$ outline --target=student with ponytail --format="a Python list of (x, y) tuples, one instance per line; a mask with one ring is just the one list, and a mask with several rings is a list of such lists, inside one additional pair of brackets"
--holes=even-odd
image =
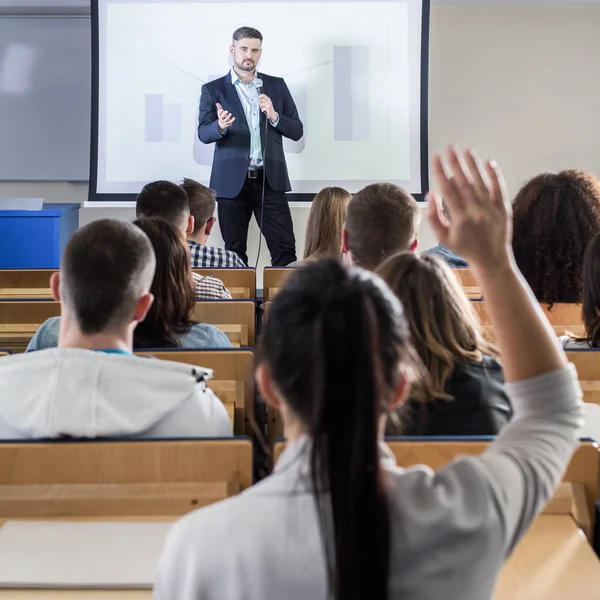
[(272, 475), (240, 495), (187, 515), (171, 529), (158, 569), (154, 597), (160, 600), (427, 600), (490, 599), (502, 563), (555, 490), (577, 444), (581, 417), (581, 394), (574, 371), (555, 342), (554, 333), (514, 263), (510, 246), (510, 211), (500, 173), (494, 164), (487, 164), (487, 177), (474, 153), (466, 153), (463, 164), (454, 150), (448, 156), (455, 180), (451, 185), (439, 158), (434, 165), (442, 192), (453, 216), (449, 225), (433, 200), (430, 204), (430, 223), (443, 244), (468, 259), (486, 298), (501, 354), (514, 417), (482, 456), (461, 458), (434, 473), (429, 467), (399, 468), (381, 439), (388, 413), (401, 405), (419, 368), (399, 301), (376, 275), (326, 259), (296, 270), (274, 301), (264, 328), (256, 376), (261, 395), (283, 413), (287, 446)]

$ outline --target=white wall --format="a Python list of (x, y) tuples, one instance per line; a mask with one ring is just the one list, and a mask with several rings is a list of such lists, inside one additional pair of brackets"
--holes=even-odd
[[(430, 148), (433, 153), (441, 150), (449, 143), (476, 147), (484, 157), (494, 157), (503, 168), (510, 192), (514, 193), (525, 180), (543, 170), (555, 170), (578, 166), (600, 174), (600, 118), (596, 115), (600, 104), (600, 8), (449, 7), (437, 6), (432, 9), (430, 64)], [(81, 184), (51, 183), (0, 183), (0, 197), (45, 197), (48, 202), (84, 202), (87, 197), (87, 186)], [(80, 225), (107, 216), (125, 219), (133, 219), (133, 209), (97, 209), (85, 208), (80, 211)], [(299, 256), (303, 248), (308, 207), (292, 207)], [(421, 248), (431, 247), (434, 241), (425, 220), (421, 232)], [(257, 228), (253, 224), (249, 239), (249, 255), (254, 261), (258, 240)], [(268, 253), (264, 244), (260, 266), (267, 263)], [(220, 242), (220, 235), (216, 231), (214, 243)]]

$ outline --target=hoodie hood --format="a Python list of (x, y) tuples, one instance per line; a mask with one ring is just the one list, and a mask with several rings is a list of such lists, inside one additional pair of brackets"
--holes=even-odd
[(63, 436), (92, 438), (110, 436), (131, 436), (144, 432), (195, 394), (199, 386), (205, 387), (205, 382), (213, 376), (211, 370), (186, 364), (141, 357), (68, 348), (44, 350), (33, 353), (7, 357), (0, 361), (0, 419), (23, 437), (30, 438), (59, 437)]

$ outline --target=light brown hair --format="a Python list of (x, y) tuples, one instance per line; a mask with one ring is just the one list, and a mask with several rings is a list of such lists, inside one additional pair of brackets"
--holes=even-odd
[(181, 188), (186, 192), (188, 198), (190, 215), (194, 217), (194, 229), (191, 235), (194, 235), (205, 226), (208, 220), (214, 216), (216, 204), (216, 191), (192, 179), (184, 178)]
[(421, 219), (421, 212), (415, 199), (400, 187), (390, 183), (377, 183), (366, 187), (354, 196), (347, 206), (346, 228), (349, 248), (354, 264), (369, 270), (374, 270), (387, 258), (395, 253), (407, 250), (416, 239)]
[(304, 259), (319, 258), (341, 258), (342, 234), (346, 217), (346, 210), (352, 195), (341, 187), (325, 187), (313, 199), (307, 225), (305, 242)]
[(429, 380), (414, 385), (412, 396), (417, 400), (452, 399), (445, 391), (446, 383), (456, 366), (480, 362), (484, 355), (498, 356), (495, 347), (484, 339), (478, 317), (452, 270), (442, 260), (430, 255), (418, 255), (405, 251), (388, 259), (380, 267), (377, 272), (386, 282), (401, 302), (411, 333), (412, 342), (429, 375)]

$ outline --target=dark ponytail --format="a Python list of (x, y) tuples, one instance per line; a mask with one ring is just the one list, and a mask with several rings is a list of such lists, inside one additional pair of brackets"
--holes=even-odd
[(388, 594), (390, 531), (387, 502), (379, 461), (378, 433), (379, 421), (397, 381), (402, 354), (407, 341), (407, 331), (398, 302), (376, 277), (358, 269), (347, 269), (336, 261), (326, 260), (308, 265), (295, 272), (273, 303), (263, 334), (261, 358), (269, 367), (273, 379), (289, 407), (305, 424), (312, 439), (310, 462), (313, 488), (327, 560), (327, 569), (331, 591), (336, 600), (386, 599)]

